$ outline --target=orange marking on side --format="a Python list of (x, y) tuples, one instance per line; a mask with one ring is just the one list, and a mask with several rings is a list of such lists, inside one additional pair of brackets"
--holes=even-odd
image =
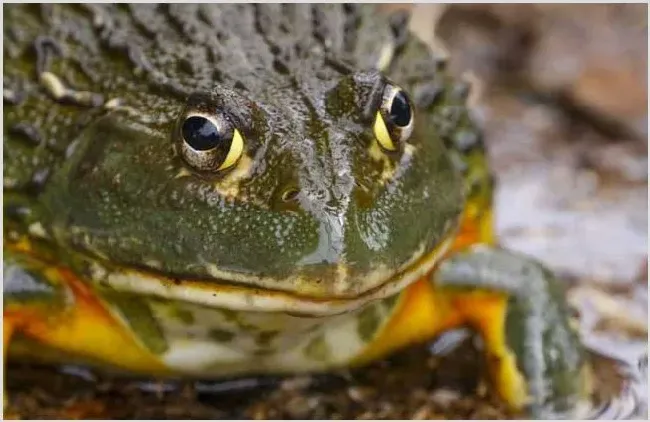
[(480, 243), (491, 245), (497, 243), (493, 232), (492, 213), (486, 209), (481, 216), (477, 216), (477, 212), (470, 207), (463, 213), (458, 233), (449, 251), (451, 253), (464, 249), (472, 245)]
[(439, 294), (428, 279), (422, 278), (410, 286), (403, 294), (393, 316), (386, 324), (378, 335), (354, 361), (359, 364), (363, 364), (386, 355), (398, 349), (408, 345), (429, 341), (441, 333), (461, 323), (460, 315), (454, 310), (444, 296)]
[[(59, 350), (72, 353), (133, 371), (162, 374), (168, 372), (164, 364), (153, 354), (140, 345), (134, 335), (106, 309), (105, 305), (97, 298), (93, 291), (68, 270), (57, 269), (56, 274), (59, 281), (68, 286), (73, 294), (74, 303), (63, 309), (53, 309), (45, 304), (5, 304), (4, 319), (12, 321), (16, 330), (44, 344)], [(54, 272), (48, 272), (51, 277)]]
[[(3, 369), (5, 369), (6, 365), (8, 345), (14, 331), (15, 327), (15, 323), (13, 319), (5, 316), (3, 319)], [(8, 402), (6, 385), (4, 377), (6, 376), (6, 370), (3, 370), (3, 390), (6, 394), (3, 394), (3, 409), (6, 409)]]
[(527, 400), (525, 380), (517, 368), (516, 358), (507, 347), (504, 322), (507, 309), (507, 295), (495, 292), (482, 290), (462, 290), (438, 288), (426, 277), (411, 285), (403, 295), (393, 316), (381, 330), (377, 336), (354, 361), (355, 364), (364, 364), (387, 355), (400, 348), (410, 345), (430, 341), (447, 330), (465, 325), (472, 327), (484, 340), (489, 373), (500, 397), (514, 410), (520, 410)]
[(3, 319), (3, 347), (4, 345), (3, 351), (4, 357), (6, 357), (8, 345), (14, 331), (15, 327), (15, 323), (13, 318), (8, 317), (5, 315)]

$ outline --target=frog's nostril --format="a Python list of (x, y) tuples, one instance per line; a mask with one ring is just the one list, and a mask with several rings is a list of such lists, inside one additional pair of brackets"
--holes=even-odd
[(287, 189), (282, 193), (281, 197), (284, 202), (291, 202), (296, 200), (299, 193), (298, 189), (292, 187)]

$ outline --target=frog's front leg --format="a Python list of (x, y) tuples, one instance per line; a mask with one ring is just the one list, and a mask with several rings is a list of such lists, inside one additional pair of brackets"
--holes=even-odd
[[(25, 248), (13, 245), (3, 248), (3, 324), (4, 348), (3, 363), (6, 367), (10, 345), (17, 359), (26, 357), (47, 362), (57, 361), (64, 356), (71, 361), (103, 363), (131, 370), (164, 374), (166, 369), (157, 357), (148, 351), (128, 329), (109, 309), (90, 287), (68, 269), (51, 265), (30, 255)], [(5, 390), (3, 407), (7, 408), (7, 395)]]
[(437, 290), (461, 316), (483, 339), (489, 373), (499, 395), (514, 409), (527, 410), (532, 417), (552, 418), (556, 415), (571, 411), (587, 392), (588, 386), (584, 353), (578, 337), (572, 326), (562, 286), (547, 269), (531, 258), (492, 247), (478, 246), (454, 255), (442, 263), (432, 275)]

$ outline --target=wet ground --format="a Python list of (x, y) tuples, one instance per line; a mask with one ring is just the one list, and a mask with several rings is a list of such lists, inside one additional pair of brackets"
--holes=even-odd
[[(534, 255), (557, 271), (570, 287), (568, 300), (579, 313), (584, 342), (595, 351), (596, 382), (605, 405), (594, 412), (604, 419), (635, 416), (647, 419), (647, 320), (648, 315), (647, 237), (648, 229), (647, 78), (647, 5), (520, 6), (459, 5), (447, 8), (436, 30), (451, 54), (450, 70), (460, 75), (470, 69), (480, 80), (475, 111), (485, 127), (486, 139), (499, 180), (496, 211), (498, 232), (504, 246)], [(168, 418), (435, 419), (439, 418), (490, 419), (511, 417), (498, 404), (481, 378), (481, 360), (469, 341), (454, 353), (434, 357), (429, 347), (415, 348), (359, 371), (342, 372), (329, 377), (299, 377), (282, 380), (240, 380), (234, 384), (172, 386), (152, 383), (145, 392), (137, 383), (105, 377), (85, 380), (71, 367), (66, 374), (52, 369), (15, 365), (9, 368), (7, 380), (13, 411), (25, 418)], [(431, 36), (432, 23), (441, 9), (428, 5), (417, 11), (416, 29), (426, 38)], [(233, 387), (229, 392), (214, 392), (214, 388)]]

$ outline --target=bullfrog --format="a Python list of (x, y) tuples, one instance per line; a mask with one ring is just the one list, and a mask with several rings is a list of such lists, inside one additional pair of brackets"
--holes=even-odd
[(469, 326), (480, 339), (494, 393), (510, 408), (539, 418), (568, 411), (588, 390), (587, 364), (563, 297), (562, 286), (546, 268), (534, 259), (500, 248), (493, 227), (493, 195), (495, 179), (489, 167), (483, 137), (468, 104), (471, 85), (448, 74), (445, 58), (409, 32), (406, 12), (384, 14), (371, 5), (335, 4), (76, 4), (15, 4), (3, 6), (4, 200), (3, 322), (5, 359), (80, 364), (158, 377), (220, 378), (256, 374), (315, 373), (365, 365), (409, 346), (429, 342), (448, 330)]

